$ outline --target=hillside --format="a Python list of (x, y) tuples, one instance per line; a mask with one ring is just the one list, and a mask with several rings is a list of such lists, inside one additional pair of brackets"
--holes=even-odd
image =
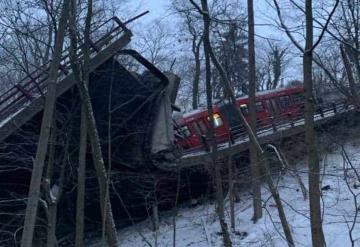
[[(352, 235), (356, 245), (360, 242), (356, 242), (360, 235), (360, 229), (357, 225), (359, 220), (353, 225), (356, 214), (353, 192), (355, 196), (360, 195), (360, 182), (351, 166), (359, 170), (360, 154), (360, 142), (353, 140), (347, 142), (343, 145), (344, 149), (336, 143), (331, 147), (327, 147), (327, 151), (322, 153), (321, 158), (323, 169), (322, 182), (323, 216), (324, 222), (323, 224), (327, 246), (351, 246), (349, 230), (353, 228)], [(262, 185), (263, 193), (262, 193), (264, 213), (263, 218), (254, 225), (251, 220), (252, 212), (252, 203), (251, 196), (246, 192), (242, 192), (240, 202), (236, 203), (236, 231), (231, 236), (234, 246), (287, 246), (283, 234), (277, 211), (266, 185)], [(214, 213), (214, 204), (210, 202), (193, 208), (180, 208), (176, 218), (176, 246), (187, 247), (191, 246), (196, 247), (222, 246), (222, 241), (219, 224)], [(285, 209), (287, 218), (290, 225), (297, 246), (311, 246), (311, 239), (308, 200), (304, 200), (298, 181), (293, 175), (293, 167), (277, 180), (279, 190)], [(120, 246), (132, 247), (143, 246), (156, 246), (156, 236), (152, 229), (152, 224), (150, 220), (119, 231)], [(158, 247), (173, 246), (173, 212), (164, 212), (160, 217), (160, 227), (157, 238)], [(305, 162), (301, 161), (297, 165), (299, 174), (303, 182), (307, 187), (307, 170)], [(344, 160), (343, 155), (345, 149), (350, 162)], [(227, 206), (227, 217), (229, 217), (229, 210)], [(94, 247), (99, 246), (95, 243)]]

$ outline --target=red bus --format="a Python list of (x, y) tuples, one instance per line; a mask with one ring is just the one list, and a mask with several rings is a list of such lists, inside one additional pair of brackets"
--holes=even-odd
[[(284, 121), (288, 121), (301, 116), (303, 111), (304, 99), (304, 90), (302, 86), (301, 87), (281, 88), (257, 93), (256, 98), (256, 107), (257, 129), (266, 128), (270, 123), (272, 118), (280, 119)], [(196, 150), (202, 148), (208, 148), (208, 131), (210, 126), (207, 109), (198, 109), (185, 114), (175, 121), (176, 144), (186, 151)], [(213, 106), (215, 134), (217, 143), (225, 142), (244, 129), (240, 119), (238, 119), (233, 105), (225, 102), (221, 102)], [(242, 112), (249, 123), (248, 104), (248, 96), (244, 96), (236, 99), (236, 105)]]

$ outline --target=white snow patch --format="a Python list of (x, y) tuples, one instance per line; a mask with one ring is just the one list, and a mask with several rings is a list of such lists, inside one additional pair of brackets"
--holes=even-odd
[[(340, 148), (322, 156), (323, 173), (321, 186), (329, 185), (331, 189), (322, 191), (324, 204), (324, 214), (323, 225), (327, 246), (331, 247), (346, 246), (351, 246), (348, 225), (351, 225), (356, 209), (352, 196), (344, 180), (343, 160)], [(255, 224), (251, 221), (252, 213), (252, 200), (250, 194), (242, 193), (240, 202), (236, 204), (236, 231), (248, 233), (244, 238), (231, 232), (231, 238), (234, 246), (287, 246), (283, 234), (277, 211), (266, 185), (263, 185), (262, 199), (264, 203), (263, 218)], [(176, 246), (181, 247), (218, 247), (222, 246), (222, 239), (220, 235), (220, 227), (216, 217), (213, 204), (209, 203), (197, 207), (179, 210), (176, 221)], [(309, 215), (309, 200), (304, 200), (297, 180), (287, 173), (279, 179), (278, 186), (296, 246), (311, 246), (311, 237)], [(120, 246), (127, 247), (135, 247), (150, 246), (145, 242), (144, 238), (153, 246), (155, 246), (155, 235), (152, 230), (152, 223), (148, 220), (119, 231)], [(173, 226), (171, 212), (167, 212), (162, 215), (160, 228), (157, 239), (159, 247), (173, 246)], [(345, 148), (354, 166), (358, 169), (360, 168), (360, 148), (358, 144), (347, 144)], [(304, 167), (298, 170), (303, 182), (307, 187), (307, 170), (305, 165), (302, 161), (298, 166)], [(360, 227), (356, 225), (353, 233), (354, 239), (360, 238)], [(349, 185), (359, 184), (354, 175)], [(360, 188), (351, 187), (356, 194), (360, 193)], [(229, 226), (229, 208), (227, 204), (227, 220)], [(355, 243), (355, 246), (360, 246), (360, 240)], [(95, 243), (94, 247), (100, 245)]]
[(11, 114), (0, 122), (0, 128), (2, 127), (14, 117), (23, 110), (26, 106), (26, 105), (22, 107), (17, 111)]

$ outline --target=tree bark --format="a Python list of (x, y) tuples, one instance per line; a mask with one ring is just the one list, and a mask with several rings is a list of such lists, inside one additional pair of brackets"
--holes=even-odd
[[(234, 176), (233, 165), (233, 161), (232, 157), (228, 157), (228, 161), (227, 159), (228, 165), (228, 173), (229, 179), (228, 183), (229, 188), (229, 192), (230, 212), (230, 223), (231, 231), (234, 232), (235, 232), (235, 226), (236, 228), (235, 221), (235, 210), (234, 199), (235, 195), (234, 190)], [(231, 142), (229, 142), (229, 147), (231, 146)]]
[(39, 200), (40, 198), (40, 187), (47, 150), (50, 133), (53, 120), (53, 116), (56, 99), (56, 93), (58, 70), (62, 56), (63, 45), (67, 20), (68, 22), (69, 4), (70, 0), (64, 0), (62, 6), (61, 17), (59, 23), (59, 28), (57, 34), (55, 43), (53, 61), (52, 61), (47, 82), (47, 91), (40, 134), (39, 141), (33, 167), (25, 216), (24, 226), (21, 243), (21, 247), (28, 247), (32, 246), (33, 236)]
[[(65, 176), (65, 168), (68, 157), (69, 149), (70, 135), (66, 137), (64, 149), (64, 154), (62, 162), (60, 169), (60, 175), (58, 180), (58, 184), (53, 183), (55, 184), (52, 186), (58, 186), (58, 191), (57, 195), (50, 197), (48, 201), (49, 213), (49, 218), (48, 222), (49, 226), (47, 238), (47, 247), (53, 247), (57, 246), (56, 229), (58, 208), (57, 207), (59, 202), (62, 195), (63, 188)], [(53, 174), (48, 174), (50, 178), (51, 178)], [(51, 185), (49, 182), (49, 188), (51, 191)], [(50, 179), (48, 180), (50, 183)]]
[(310, 214), (312, 240), (313, 246), (317, 246), (320, 247), (325, 245), (325, 243), (322, 226), (320, 196), (320, 190), (319, 186), (320, 182), (320, 169), (318, 153), (316, 145), (316, 134), (314, 128), (314, 108), (313, 85), (312, 75), (313, 49), (313, 23), (312, 4), (312, 0), (306, 0), (305, 4), (306, 26), (306, 34), (305, 47), (303, 59), (303, 73), (305, 96), (305, 136), (308, 156), (309, 174), (309, 192)]
[(75, 247), (84, 247), (84, 208), (85, 186), (86, 164), (87, 140), (87, 125), (85, 111), (84, 107), (82, 107), (81, 114), (81, 125), (79, 157), (78, 177), (77, 190), (76, 213), (76, 228)]
[(107, 239), (109, 246), (117, 246), (118, 240), (117, 241), (116, 229), (112, 213), (111, 205), (109, 197), (105, 202), (106, 194), (106, 185), (108, 177), (107, 178), (103, 157), (101, 150), (100, 140), (97, 129), (90, 97), (87, 86), (85, 85), (84, 81), (80, 81), (78, 85), (79, 90), (81, 99), (85, 107), (85, 112), (88, 125), (88, 134), (90, 141), (93, 159), (98, 179), (100, 192), (100, 200), (102, 213), (104, 209), (106, 203), (107, 205), (106, 215), (102, 215), (106, 218), (106, 223)]
[(342, 58), (346, 72), (349, 84), (350, 92), (352, 97), (351, 97), (354, 104), (355, 105), (358, 107), (360, 106), (360, 99), (356, 89), (356, 85), (353, 73), (350, 62), (347, 55), (343, 45), (340, 45), (340, 49)]
[[(86, 165), (87, 141), (87, 135), (88, 131), (86, 114), (84, 105), (82, 105), (81, 114), (80, 133), (79, 154), (77, 184), (77, 191), (76, 210), (76, 214), (75, 247), (84, 247), (84, 214), (85, 206), (84, 208), (85, 202), (84, 203), (85, 195), (85, 187)], [(70, 29), (75, 26), (76, 14), (76, 1), (72, 0), (71, 12), (71, 16), (69, 22)]]
[[(254, 21), (253, 0), (247, 0), (248, 8), (248, 46), (249, 80), (249, 106), (250, 122), (250, 126), (256, 138), (256, 102), (255, 98), (256, 86), (256, 71), (255, 58)], [(251, 171), (252, 182), (253, 204), (253, 216), (252, 220), (255, 222), (262, 217), (261, 192), (260, 170), (258, 163), (258, 156), (256, 147), (254, 142), (250, 142), (250, 149)]]
[(55, 112), (53, 117), (52, 130), (50, 134), (49, 147), (48, 161), (45, 178), (45, 185), (46, 183), (45, 193), (47, 194), (46, 198), (47, 206), (47, 219), (48, 223), (47, 236), (47, 246), (50, 247), (55, 246), (56, 236), (55, 237), (56, 225), (56, 212), (54, 208), (50, 194), (52, 180), (54, 168), (56, 152), (56, 146), (55, 144), (57, 140), (56, 114), (56, 107), (54, 110)]
[(279, 216), (288, 245), (289, 247), (293, 247), (295, 246), (294, 242), (288, 222), (286, 218), (285, 212), (283, 207), (282, 204), (280, 196), (271, 176), (270, 168), (269, 167), (266, 158), (263, 162), (268, 186), (277, 207)]
[[(224, 199), (222, 185), (221, 170), (220, 172), (221, 167), (217, 163), (217, 145), (215, 135), (212, 98), (211, 73), (211, 68), (210, 55), (211, 51), (210, 36), (210, 20), (209, 15), (203, 15), (204, 29), (203, 37), (204, 47), (205, 60), (206, 64), (206, 88), (207, 102), (208, 112), (210, 124), (210, 130), (209, 130), (211, 146), (212, 165), (214, 169), (216, 191), (217, 211), (223, 236), (224, 247), (228, 247), (232, 246), (232, 244), (229, 233), (227, 225), (225, 220), (224, 207)], [(207, 0), (201, 0), (202, 10), (207, 13), (209, 12)]]
[(199, 104), (199, 88), (200, 76), (201, 68), (200, 53), (200, 49), (202, 41), (202, 37), (196, 44), (196, 36), (193, 36), (193, 40), (192, 49), (195, 61), (195, 71), (193, 81), (193, 87), (192, 94), (193, 92), (192, 99), (192, 105), (193, 109), (197, 109)]
[[(106, 226), (107, 242), (109, 246), (114, 247), (118, 245), (117, 233), (113, 217), (110, 199), (106, 198), (107, 178), (101, 147), (100, 140), (97, 129), (90, 97), (88, 89), (90, 60), (90, 29), (92, 13), (92, 0), (89, 0), (84, 34), (84, 62), (82, 74), (77, 63), (76, 50), (77, 45), (76, 28), (74, 21), (70, 27), (70, 52), (69, 50), (71, 64), (75, 80), (78, 81), (78, 88), (85, 113), (88, 131), (88, 135), (90, 142), (94, 164), (99, 184), (101, 213), (106, 219)], [(104, 216), (105, 203), (107, 209)]]

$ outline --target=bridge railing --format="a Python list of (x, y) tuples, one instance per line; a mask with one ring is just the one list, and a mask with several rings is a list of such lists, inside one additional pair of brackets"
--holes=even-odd
[[(24, 107), (30, 104), (36, 98), (45, 96), (47, 89), (46, 81), (47, 81), (51, 61), (50, 61), (30, 73), (9, 89), (0, 95), (0, 123), (15, 114)], [(94, 57), (96, 54), (121, 37), (121, 36), (127, 29), (123, 23), (116, 17), (113, 17), (91, 31), (90, 53), (90, 57)], [(68, 49), (64, 47), (64, 49), (60, 65), (58, 71), (58, 83), (70, 73), (71, 68)], [(76, 50), (77, 56), (80, 60), (83, 55), (84, 44), (80, 43)]]
[[(265, 119), (258, 120), (257, 124), (256, 133), (259, 137), (274, 133), (279, 132), (283, 130), (288, 129), (301, 125), (305, 125), (304, 114), (304, 110), (301, 110), (290, 113), (292, 114), (286, 113), (279, 114), (275, 116), (271, 116)], [(336, 114), (350, 110), (353, 107), (346, 102), (341, 102), (337, 103), (331, 103), (316, 105), (314, 116), (315, 121), (336, 115)], [(247, 131), (243, 125), (238, 125), (229, 130), (230, 134), (230, 140), (233, 144), (244, 141), (247, 141)], [(193, 153), (197, 151), (203, 151), (207, 149), (204, 146), (201, 150), (195, 149), (185, 151), (185, 153)]]
[[(258, 120), (257, 123), (256, 133), (260, 136), (271, 132), (275, 132), (280, 131), (284, 129), (291, 128), (300, 125), (304, 125), (304, 110), (294, 112), (290, 113), (282, 113), (275, 116), (271, 116), (265, 119)], [(335, 115), (336, 114), (348, 110), (350, 106), (345, 102), (331, 103), (316, 105), (314, 115), (314, 119), (315, 121), (319, 119)], [(231, 134), (233, 140), (240, 138), (247, 135), (246, 129), (242, 126), (238, 126), (235, 130), (230, 130)]]

